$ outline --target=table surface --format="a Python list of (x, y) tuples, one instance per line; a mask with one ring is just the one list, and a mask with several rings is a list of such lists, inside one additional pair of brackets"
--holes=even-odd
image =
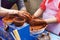
[[(59, 36), (55, 34), (50, 32), (50, 34), (51, 40), (60, 40), (60, 36)], [(45, 30), (43, 33), (47, 33), (48, 31)], [(35, 35), (32, 36), (37, 37), (37, 34)], [(38, 35), (42, 35), (40, 34), (38, 34)]]
[[(60, 36), (57, 35), (50, 32), (50, 34), (51, 40), (60, 40)], [(47, 30), (46, 32), (48, 32)], [(45, 32), (45, 31), (44, 30), (44, 32)]]

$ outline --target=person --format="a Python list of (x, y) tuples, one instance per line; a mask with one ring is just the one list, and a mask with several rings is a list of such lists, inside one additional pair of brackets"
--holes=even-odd
[[(1, 26), (5, 27), (3, 26), (2, 18), (8, 14), (16, 14), (21, 15), (25, 13), (23, 12), (27, 12), (24, 2), (24, 0), (0, 0), (1, 1), (0, 4), (1, 4), (0, 7), (0, 27), (3, 27)], [(9, 9), (16, 3), (17, 4), (18, 10)]]
[(42, 15), (43, 20), (47, 22), (48, 24), (47, 29), (46, 27), (47, 30), (59, 35), (60, 33), (60, 0), (43, 0), (41, 4), (40, 5), (39, 9), (36, 11), (32, 17), (33, 18), (34, 18), (38, 17)]
[[(3, 24), (2, 18), (8, 14), (18, 14), (18, 15), (25, 14), (23, 13), (27, 11), (24, 3), (24, 0), (0, 0), (0, 37), (4, 38), (4, 39), (1, 39), (4, 40), (5, 39), (6, 40), (14, 40), (12, 36), (11, 36), (9, 32), (8, 32), (4, 29), (5, 27)], [(16, 3), (17, 4), (18, 10), (9, 9)], [(19, 12), (20, 13), (18, 13), (18, 12)], [(3, 34), (3, 37), (2, 36)], [(7, 36), (6, 37), (6, 35), (7, 35)]]
[(11, 34), (3, 29), (3, 28), (0, 27), (0, 39), (3, 40), (14, 40), (13, 36), (11, 36)]
[[(20, 12), (22, 10), (27, 11), (24, 3), (24, 0), (1, 0), (1, 4), (0, 11), (0, 16), (2, 16), (8, 13), (9, 14), (14, 14), (19, 12), (17, 11), (19, 10)], [(18, 10), (12, 10), (10, 9), (16, 2), (18, 9)], [(2, 14), (3, 13), (5, 14)]]

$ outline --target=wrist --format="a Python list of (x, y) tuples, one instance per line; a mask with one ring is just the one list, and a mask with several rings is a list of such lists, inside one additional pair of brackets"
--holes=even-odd
[(33, 19), (36, 18), (37, 18), (37, 17), (33, 15), (32, 17)]
[(18, 14), (18, 10), (14, 10), (13, 13), (14, 14)]
[(7, 14), (18, 14), (18, 10), (11, 10), (7, 12), (9, 13)]

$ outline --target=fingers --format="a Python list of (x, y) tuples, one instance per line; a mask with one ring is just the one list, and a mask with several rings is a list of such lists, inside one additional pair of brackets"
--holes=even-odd
[(32, 19), (35, 19), (39, 17), (32, 16)]
[(29, 21), (32, 19), (31, 14), (26, 11), (19, 11), (19, 14), (17, 14), (21, 17), (25, 18), (27, 23)]
[(44, 21), (45, 20), (40, 19), (31, 19), (29, 22), (30, 25), (33, 26), (42, 26), (40, 25), (45, 26), (48, 24)]

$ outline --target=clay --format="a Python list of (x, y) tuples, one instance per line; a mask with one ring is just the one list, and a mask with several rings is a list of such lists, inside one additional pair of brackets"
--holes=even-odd
[(9, 17), (5, 17), (1, 20), (3, 20), (3, 22), (8, 24), (13, 22), (13, 19)]
[(43, 28), (43, 26), (30, 26), (30, 31), (33, 31), (34, 33), (34, 30), (37, 31)]
[(28, 23), (32, 26), (42, 26), (44, 27), (48, 24), (46, 22), (41, 19), (37, 19), (39, 18), (35, 19), (30, 19), (32, 20)]
[(41, 29), (46, 27), (47, 23), (44, 21), (42, 20), (44, 19), (35, 18), (37, 19), (31, 19), (30, 23), (29, 21), (30, 27), (30, 31), (34, 31), (32, 32), (37, 31)]
[(24, 20), (25, 18), (27, 23), (32, 19), (32, 15), (31, 17), (30, 13), (24, 11), (21, 15), (21, 13), (19, 13), (19, 16), (24, 18)]
[(8, 23), (12, 23), (13, 22), (13, 18), (19, 16), (16, 14), (8, 14), (10, 15), (6, 15), (3, 19), (2, 18), (3, 22)]
[(15, 26), (19, 27), (23, 25), (25, 23), (25, 19), (20, 17), (17, 17), (13, 19), (13, 24), (14, 22)]

